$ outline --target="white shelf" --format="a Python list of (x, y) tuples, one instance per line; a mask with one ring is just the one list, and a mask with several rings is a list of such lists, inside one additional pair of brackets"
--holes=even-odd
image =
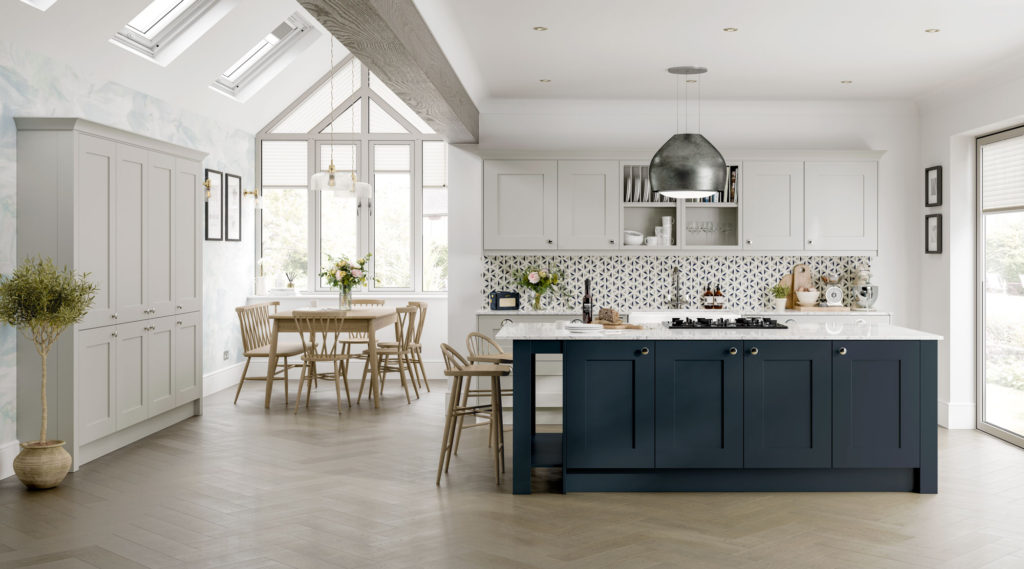
[(642, 207), (651, 208), (667, 208), (676, 209), (676, 203), (666, 202), (624, 202), (622, 205), (627, 208), (638, 208)]
[(737, 208), (739, 204), (733, 203), (724, 202), (712, 203), (691, 203), (683, 202), (682, 205), (688, 208)]
[(670, 251), (677, 251), (681, 249), (678, 245), (668, 246), (658, 246), (636, 245), (622, 245), (619, 249), (626, 250), (647, 250)]

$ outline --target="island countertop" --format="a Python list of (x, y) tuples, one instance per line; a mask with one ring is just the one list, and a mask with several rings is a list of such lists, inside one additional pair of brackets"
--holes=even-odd
[(942, 336), (922, 331), (888, 324), (866, 324), (834, 322), (793, 324), (786, 329), (670, 329), (662, 325), (652, 325), (640, 330), (631, 329), (599, 331), (595, 333), (573, 333), (566, 330), (563, 323), (533, 323), (522, 322), (505, 324), (495, 336), (500, 340), (763, 340), (904, 340), (908, 341), (931, 340), (942, 340)]

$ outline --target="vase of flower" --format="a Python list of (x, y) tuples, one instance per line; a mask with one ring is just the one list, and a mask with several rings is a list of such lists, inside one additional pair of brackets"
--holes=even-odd
[(335, 258), (328, 255), (329, 264), (322, 268), (319, 275), (333, 288), (339, 289), (339, 309), (348, 310), (352, 309), (352, 294), (354, 287), (367, 284), (368, 271), (367, 267), (371, 254), (352, 262), (345, 257)]
[(532, 306), (534, 311), (540, 311), (542, 301), (544, 296), (549, 290), (558, 288), (562, 280), (560, 271), (546, 268), (528, 268), (521, 276), (519, 280), (520, 285), (532, 291), (534, 295)]

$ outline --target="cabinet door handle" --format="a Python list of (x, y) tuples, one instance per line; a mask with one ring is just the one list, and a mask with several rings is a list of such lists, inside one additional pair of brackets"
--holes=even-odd
[(182, 310), (183, 308), (183, 306), (181, 305), (177, 305), (176, 308), (178, 310)]
[(553, 240), (549, 239), (546, 241), (549, 245), (553, 244)]
[(645, 347), (642, 347), (640, 350), (640, 354), (643, 355), (648, 355), (649, 353), (649, 348)]
[(751, 356), (752, 355), (758, 355), (759, 351), (760, 350), (756, 347), (752, 347), (749, 352)]
[(808, 240), (807, 243), (809, 245), (813, 245), (813, 240)]
[(737, 355), (738, 353), (738, 349), (735, 347), (731, 347), (730, 349), (729, 347), (728, 353), (731, 355)]
[(111, 314), (111, 318), (115, 320), (118, 319), (118, 314), (116, 311), (115, 313)]
[(609, 240), (609, 244), (612, 245), (616, 244), (614, 239), (611, 240)]
[(176, 325), (179, 326), (180, 326), (184, 323), (183, 322), (179, 320), (180, 321), (176, 321)]
[(116, 338), (118, 337), (118, 332), (115, 331), (111, 333), (111, 337)]
[(745, 239), (745, 243), (748, 245), (752, 244), (752, 240), (748, 240), (750, 239), (746, 240)]
[(841, 347), (838, 351), (839, 355), (847, 355), (848, 352), (846, 347)]

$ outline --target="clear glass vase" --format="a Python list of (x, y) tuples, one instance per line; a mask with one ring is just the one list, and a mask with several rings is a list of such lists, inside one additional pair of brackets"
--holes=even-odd
[(342, 288), (339, 293), (339, 309), (344, 310), (352, 310), (352, 287)]

